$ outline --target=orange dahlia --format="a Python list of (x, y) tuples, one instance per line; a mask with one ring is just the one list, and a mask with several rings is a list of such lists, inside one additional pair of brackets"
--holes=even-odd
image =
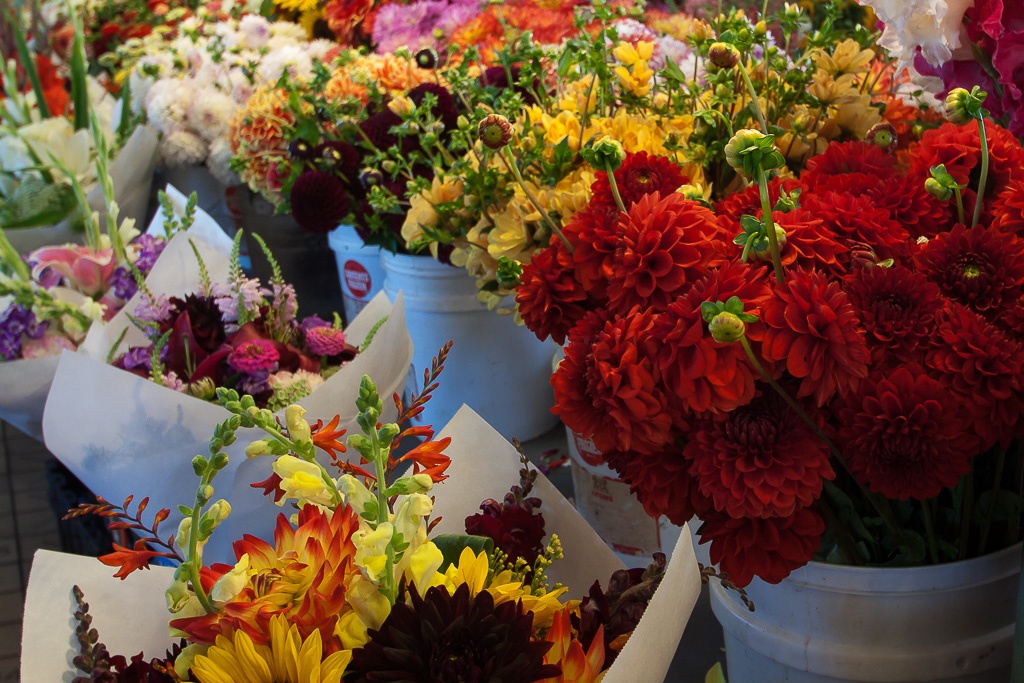
[(992, 226), (1004, 231), (1013, 233), (1019, 236), (1024, 236), (1024, 179), (1017, 179), (1009, 182), (1003, 192), (994, 199), (990, 208), (992, 216)]
[[(229, 637), (236, 630), (244, 631), (255, 643), (268, 644), (271, 617), (278, 614), (285, 615), (290, 623), (297, 625), (303, 638), (318, 630), (326, 653), (340, 650), (342, 645), (335, 633), (335, 624), (353, 608), (346, 600), (346, 589), (361, 576), (354, 559), (356, 549), (351, 535), (358, 529), (358, 516), (347, 506), (337, 508), (334, 512), (323, 512), (313, 506), (305, 506), (299, 511), (298, 526), (293, 528), (284, 515), (278, 517), (274, 545), (247, 534), (233, 545), (237, 559), (249, 554), (248, 581), (239, 593), (224, 603), (220, 611), (202, 616), (171, 620), (171, 627), (185, 631), (193, 643), (212, 644), (218, 635)], [(233, 568), (228, 565), (214, 565), (203, 573), (203, 586), (209, 591), (217, 580)]]
[(905, 259), (912, 249), (910, 235), (902, 225), (893, 219), (889, 211), (876, 205), (869, 197), (848, 192), (827, 192), (800, 197), (802, 206), (821, 219), (826, 227), (835, 234), (839, 242), (853, 251), (860, 251), (866, 247), (874, 257), (874, 261), (889, 259)]
[[(921, 180), (930, 176), (930, 168), (942, 164), (959, 184), (974, 187), (972, 176), (981, 161), (979, 130), (975, 124), (961, 126), (948, 122), (938, 128), (925, 132), (920, 142), (911, 149), (911, 167), (908, 174)], [(1013, 134), (989, 120), (986, 125), (990, 160), (990, 173), (985, 194), (991, 196), (1000, 194), (1011, 180), (1024, 178), (1024, 149)]]
[(797, 397), (813, 396), (818, 406), (825, 405), (835, 394), (844, 395), (856, 389), (857, 385), (868, 374), (867, 361), (869, 356), (862, 328), (856, 314), (839, 282), (828, 280), (821, 272), (792, 270), (787, 275), (787, 279), (775, 287), (775, 295), (765, 303), (763, 319), (767, 327), (762, 346), (763, 355), (768, 361), (780, 363), (792, 376), (801, 380)]

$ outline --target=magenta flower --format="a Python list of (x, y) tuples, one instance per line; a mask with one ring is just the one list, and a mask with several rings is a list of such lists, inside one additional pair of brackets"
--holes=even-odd
[(234, 348), (229, 355), (228, 362), (231, 368), (239, 372), (250, 374), (275, 370), (280, 357), (278, 352), (270, 341), (259, 339), (251, 339)]
[(342, 330), (327, 326), (311, 328), (306, 333), (306, 346), (311, 353), (321, 356), (334, 356), (340, 354), (345, 348), (345, 336)]

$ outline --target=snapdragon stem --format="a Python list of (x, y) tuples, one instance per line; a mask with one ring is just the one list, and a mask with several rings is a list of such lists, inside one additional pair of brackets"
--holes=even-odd
[(539, 212), (546, 223), (564, 244), (570, 254), (574, 253), (574, 247), (551, 217), (540, 204), (538, 199), (526, 184), (507, 145), (498, 155), (501, 160), (508, 170), (512, 172), (517, 181), (529, 200)]
[(759, 163), (757, 170), (757, 174), (762, 212), (762, 220), (766, 230), (771, 254), (776, 281), (780, 284), (785, 280), (777, 234), (773, 220), (766, 175), (763, 169)]
[[(386, 486), (386, 476), (387, 476), (384, 451), (380, 439), (378, 430), (375, 425), (372, 429), (371, 440), (372, 451), (376, 470), (377, 523), (377, 527), (388, 521), (388, 503), (384, 493)], [(394, 563), (394, 549), (390, 541), (385, 550), (386, 562), (382, 577), (381, 591), (388, 599), (391, 605), (395, 604), (397, 593), (394, 581), (393, 571)]]
[(762, 132), (766, 135), (768, 134), (768, 128), (764, 114), (761, 109), (756, 91), (742, 58), (737, 64), (738, 70), (748, 89), (751, 99), (751, 106), (758, 121)]
[(981, 154), (981, 168), (978, 187), (973, 216), (972, 227), (977, 226), (980, 220), (981, 212), (988, 174), (990, 157), (988, 147), (986, 129), (983, 115), (979, 115), (977, 121), (979, 133)]
[(199, 491), (203, 490), (211, 481), (212, 468), (208, 466), (201, 479), (196, 495), (195, 504), (192, 511), (191, 520), (191, 526), (189, 534), (189, 544), (188, 559), (190, 580), (197, 599), (207, 614), (211, 614), (217, 611), (202, 585), (200, 574), (200, 562), (198, 556), (198, 541), (201, 513), (202, 509), (205, 504), (200, 496)]
[[(832, 455), (838, 463), (848, 474), (850, 469), (838, 448), (820, 427), (788, 392), (767, 372), (754, 353), (746, 336), (742, 336), (739, 341), (742, 346), (749, 361), (754, 369), (773, 389), (800, 418), (827, 446)], [(893, 532), (900, 531), (900, 526), (886, 500), (879, 501), (871, 492), (860, 486), (862, 493), (868, 501), (875, 509), (886, 524)]]

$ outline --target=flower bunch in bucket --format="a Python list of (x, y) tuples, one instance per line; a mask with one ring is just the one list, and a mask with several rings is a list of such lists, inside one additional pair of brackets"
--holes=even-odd
[[(798, 171), (810, 156), (822, 152), (830, 142), (861, 138), (886, 115), (909, 133), (909, 121), (920, 118), (918, 107), (909, 108), (898, 95), (903, 79), (894, 77), (889, 61), (876, 54), (873, 35), (864, 29), (840, 29), (830, 13), (810, 35), (806, 13), (794, 6), (770, 20), (777, 32), (735, 10), (711, 23), (685, 17), (648, 16), (649, 28), (603, 4), (580, 12), (579, 23), (597, 27), (548, 50), (525, 41), (499, 53), (491, 78), (507, 90), (504, 95), (475, 101), (442, 154), (434, 180), (414, 182), (402, 235), (411, 250), (428, 248), (476, 276), (481, 298), (494, 306), (514, 288), (514, 272), (498, 269), (503, 258), (525, 264), (592, 200), (591, 187), (602, 167), (594, 165), (586, 153), (594, 141), (606, 136), (619, 141), (626, 152), (672, 158), (689, 183), (709, 198), (733, 193), (744, 183), (725, 161), (724, 149), (734, 130), (755, 125), (770, 126), (791, 166)], [(457, 68), (441, 72), (457, 93), (474, 92), (473, 74)], [(399, 127), (425, 130), (429, 122), (410, 110)], [(392, 155), (388, 169), (404, 169), (410, 164)]]
[[(986, 119), (984, 92), (957, 90), (944, 103), (949, 122), (926, 132), (901, 153), (892, 124), (875, 124), (863, 141), (836, 143), (807, 160), (798, 176), (789, 171), (780, 136), (755, 128), (737, 129), (723, 150), (726, 162), (748, 188), (710, 205), (699, 191), (683, 186), (682, 170), (670, 159), (626, 153), (614, 139), (595, 142), (588, 152), (603, 169), (592, 188), (593, 198), (523, 270), (517, 298), (521, 318), (540, 335), (565, 341), (565, 356), (553, 378), (557, 411), (569, 428), (594, 442), (652, 515), (680, 523), (697, 516), (712, 559), (735, 584), (746, 585), (755, 576), (775, 584), (812, 559), (854, 565), (919, 565), (976, 557), (1020, 539), (1020, 413), (1024, 403), (1020, 316), (1024, 269), (1024, 243), (1019, 235), (1022, 147), (1013, 134)], [(720, 69), (739, 70), (742, 61), (729, 58)], [(764, 120), (760, 107), (751, 106), (751, 121)]]
[[(207, 456), (196, 456), (192, 463), (200, 484), (175, 535), (164, 540), (158, 527), (170, 511), (158, 511), (152, 524), (142, 523), (145, 499), (136, 511), (102, 501), (72, 514), (98, 513), (137, 533), (140, 540), (99, 559), (125, 580), (136, 570), (167, 561), (175, 566), (166, 594), (172, 634), (182, 639), (157, 659), (117, 657), (80, 634), (83, 653), (74, 662), (86, 675), (104, 674), (124, 681), (129, 673), (145, 671), (151, 680), (182, 680), (209, 683), (239, 679), (245, 671), (264, 670), (275, 680), (300, 681), (317, 671), (317, 681), (429, 681), (467, 678), (584, 683), (599, 680), (612, 665), (652, 599), (667, 566), (662, 556), (647, 570), (616, 572), (605, 589), (596, 581), (583, 601), (567, 599), (568, 587), (551, 581), (548, 573), (564, 553), (558, 535), (545, 536), (545, 520), (534, 492), (538, 472), (522, 467), (519, 482), (502, 501), (488, 500), (464, 524), (477, 535), (433, 532), (440, 519), (432, 518), (435, 486), (448, 478), (450, 437), (435, 439), (431, 427), (407, 427), (407, 420), (421, 410), (444, 362), (445, 348), (425, 380), (423, 392), (406, 407), (395, 395), (398, 422), (382, 422), (383, 401), (370, 377), (363, 377), (357, 400), (359, 432), (347, 438), (331, 424), (308, 423), (300, 406), (288, 407), (283, 425), (249, 397), (221, 389), (219, 399), (232, 416), (218, 425)], [(266, 435), (245, 448), (249, 458), (272, 460), (273, 474), (252, 486), (265, 490), (270, 501), (291, 511), (279, 515), (272, 540), (246, 535), (235, 543), (232, 563), (209, 563), (203, 550), (233, 509), (227, 499), (215, 499), (215, 488), (237, 431), (248, 426)], [(81, 634), (92, 625), (81, 591), (76, 592)], [(340, 457), (347, 451), (359, 454), (352, 462)], [(514, 518), (514, 536), (502, 528)]]

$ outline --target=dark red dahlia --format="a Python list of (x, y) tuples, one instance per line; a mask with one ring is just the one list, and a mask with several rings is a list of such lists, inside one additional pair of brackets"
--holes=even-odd
[[(732, 234), (737, 233), (740, 228), (739, 219), (744, 215), (760, 216), (762, 209), (758, 184), (752, 184), (743, 190), (722, 198), (715, 203), (714, 210), (720, 224)], [(783, 192), (789, 193), (800, 186), (799, 180), (791, 179), (782, 179), (776, 176), (768, 184), (770, 204), (773, 208)]]
[(577, 274), (577, 278), (587, 292), (596, 300), (605, 301), (607, 297), (607, 278), (613, 266), (620, 235), (618, 225), (621, 214), (616, 207), (590, 204), (587, 208), (573, 216), (563, 229), (563, 233), (575, 247), (573, 258)]
[(370, 642), (354, 651), (350, 668), (357, 683), (450, 683), (456, 681), (467, 683), (487, 683), (491, 681), (503, 681), (529, 683), (560, 675), (558, 666), (544, 664), (543, 659), (552, 643), (532, 639), (533, 613), (524, 613), (521, 602), (506, 602), (496, 606), (490, 592), (482, 591), (471, 598), (468, 584), (461, 584), (452, 595), (443, 586), (430, 588), (422, 598), (412, 590), (407, 601), (396, 603), (380, 629), (369, 632)]
[(168, 331), (182, 315), (188, 315), (188, 334), (192, 339), (194, 345), (206, 352), (213, 352), (222, 346), (226, 339), (221, 312), (213, 298), (188, 293), (183, 299), (176, 297), (170, 298), (171, 312), (169, 318), (170, 322), (161, 327), (161, 333)]
[(346, 181), (349, 187), (355, 187), (359, 185), (361, 155), (358, 149), (352, 145), (345, 142), (332, 140), (322, 143), (314, 148), (313, 152), (320, 161), (320, 165)]
[(844, 395), (855, 389), (859, 381), (867, 376), (868, 351), (861, 326), (855, 312), (839, 282), (830, 281), (819, 272), (792, 270), (784, 282), (776, 286), (774, 296), (765, 303), (763, 319), (767, 327), (761, 350), (766, 360), (780, 363), (792, 376), (801, 380), (797, 397), (813, 396), (818, 406), (822, 406), (837, 394)]
[(647, 455), (613, 451), (604, 453), (608, 465), (628, 484), (648, 515), (654, 518), (664, 516), (673, 524), (680, 525), (709, 509), (711, 504), (698, 489), (696, 480), (688, 473), (689, 464), (675, 445)]
[[(702, 316), (701, 305), (705, 302), (725, 302), (735, 295), (743, 301), (745, 311), (760, 318), (762, 306), (771, 295), (765, 270), (736, 262), (722, 265), (673, 302), (656, 323), (654, 336), (662, 341), (658, 361), (665, 384), (680, 405), (680, 410), (692, 413), (715, 413), (729, 411), (749, 402), (754, 396), (755, 375), (740, 344), (722, 344), (713, 339)], [(759, 321), (746, 326), (746, 337), (757, 344), (763, 337), (765, 325)]]
[(876, 145), (860, 141), (830, 144), (822, 154), (811, 158), (800, 178), (801, 183), (811, 192), (816, 193), (838, 188), (857, 195), (875, 184), (877, 178), (887, 178), (894, 175), (895, 167), (894, 157)]
[(1020, 236), (1024, 235), (1024, 179), (1015, 179), (1007, 184), (1006, 189), (992, 200), (990, 210), (992, 217), (992, 226), (1006, 232), (1010, 232)]
[(530, 495), (538, 472), (524, 467), (520, 472), (520, 484), (512, 487), (501, 502), (491, 499), (484, 501), (480, 507), (482, 512), (465, 518), (465, 529), (467, 534), (490, 538), (497, 549), (503, 551), (510, 561), (524, 560), (531, 568), (543, 550), (543, 540), (545, 536), (545, 521), (539, 510), (542, 504), (541, 499)]
[(914, 272), (902, 266), (858, 268), (844, 279), (844, 289), (866, 332), (866, 338), (874, 364), (921, 361), (936, 327), (936, 315), (946, 302), (937, 286), (920, 273)]
[(699, 204), (677, 194), (668, 195), (663, 199), (656, 193), (644, 197), (632, 207), (619, 225), (621, 235), (608, 278), (609, 306), (621, 315), (638, 305), (664, 310), (673, 299), (723, 260), (719, 250), (723, 240), (714, 214)]
[(555, 239), (549, 247), (534, 253), (529, 264), (524, 265), (516, 295), (519, 312), (526, 326), (542, 340), (550, 336), (558, 344), (564, 344), (567, 333), (587, 312), (596, 306), (577, 279), (573, 264), (573, 255), (569, 253), (560, 239)]
[(580, 335), (602, 317), (586, 318), (570, 333), (564, 359), (552, 377), (555, 397), (553, 412), (561, 416), (568, 427), (585, 438), (591, 438), (601, 452), (616, 450), (648, 454), (659, 450), (672, 442), (673, 419), (668, 410), (669, 399), (662, 384), (655, 357), (661, 342), (651, 333), (657, 317), (654, 313), (635, 309), (626, 315), (607, 322), (588, 340)]
[[(923, 180), (930, 176), (930, 168), (942, 164), (959, 184), (966, 185), (973, 190), (977, 187), (977, 176), (980, 172), (981, 151), (979, 131), (975, 124), (961, 126), (948, 122), (938, 128), (925, 132), (918, 144), (910, 149), (910, 169), (908, 175)], [(986, 125), (990, 160), (990, 167), (985, 196), (999, 195), (1010, 181), (1024, 178), (1024, 149), (1013, 134), (989, 120)]]
[(866, 195), (855, 195), (848, 192), (829, 192), (802, 196), (802, 206), (821, 219), (826, 227), (835, 234), (839, 242), (853, 251), (867, 248), (874, 256), (874, 262), (889, 259), (905, 260), (912, 250), (912, 241), (906, 229), (891, 216), (889, 210), (879, 207)]
[(755, 575), (767, 583), (778, 584), (794, 570), (803, 566), (813, 558), (820, 545), (821, 537), (825, 530), (825, 524), (820, 514), (813, 508), (802, 508), (789, 517), (763, 519), (757, 518), (731, 518), (725, 515), (709, 515), (700, 529), (701, 543), (711, 542), (709, 554), (712, 562), (720, 565), (721, 571), (740, 587), (748, 585)]
[[(800, 208), (785, 213), (777, 211), (773, 213), (773, 223), (785, 231), (784, 243), (780, 244), (780, 255), (784, 267), (788, 269), (793, 267), (806, 271), (816, 269), (837, 277), (845, 274), (847, 268), (846, 264), (850, 261), (849, 248), (841, 243), (834, 232), (819, 218), (813, 212)], [(766, 245), (763, 250), (750, 252), (750, 261), (763, 264), (764, 268), (771, 270), (771, 255)], [(735, 245), (734, 249), (741, 251), (742, 247)]]
[(851, 473), (870, 489), (890, 498), (905, 500), (909, 498), (924, 499), (934, 497), (944, 488), (954, 486), (960, 477), (970, 471), (970, 460), (978, 451), (978, 441), (970, 431), (970, 424), (961, 405), (961, 400), (938, 381), (926, 375), (922, 366), (911, 364), (892, 371), (876, 371), (863, 382), (856, 393), (848, 396), (837, 413), (841, 446)]
[(1024, 291), (1024, 241), (1012, 234), (980, 226), (969, 228), (957, 224), (950, 232), (939, 235), (919, 251), (915, 259), (916, 267), (938, 286), (944, 295), (990, 318), (994, 318), (1017, 302)]
[(926, 192), (922, 178), (902, 174), (893, 178), (879, 179), (866, 193), (878, 207), (888, 210), (891, 217), (904, 227), (913, 238), (924, 237), (931, 238), (947, 230), (954, 224), (956, 211), (952, 202), (941, 202)]
[(698, 421), (692, 427), (683, 454), (690, 462), (690, 473), (698, 483), (699, 491), (711, 500), (715, 509), (732, 517), (789, 517), (798, 509), (811, 505), (821, 494), (823, 482), (834, 478), (828, 445), (774, 392), (770, 390), (749, 404), (736, 409), (722, 417)]
[(976, 313), (961, 305), (951, 304), (943, 313), (934, 344), (925, 362), (943, 385), (951, 389), (958, 398), (962, 411), (974, 416), (974, 431), (981, 439), (983, 449), (999, 442), (1005, 447), (1014, 434), (1024, 409), (1024, 349), (1019, 339), (1011, 337)]
[[(627, 210), (644, 196), (658, 192), (663, 197), (673, 193), (689, 180), (678, 165), (668, 158), (649, 154), (644, 151), (636, 153), (628, 153), (620, 168), (615, 171), (614, 175), (622, 201)], [(607, 172), (599, 171), (595, 174), (596, 180), (591, 186), (592, 204), (599, 204), (611, 207), (617, 207), (607, 176)]]
[(299, 226), (311, 233), (325, 233), (335, 229), (350, 212), (349, 196), (344, 182), (334, 174), (316, 170), (311, 170), (304, 173), (296, 180), (291, 189), (290, 200), (292, 214)]
[(400, 144), (398, 136), (391, 132), (392, 127), (402, 124), (402, 119), (387, 108), (369, 116), (359, 124), (368, 141), (379, 150), (387, 150)]
[(437, 100), (430, 110), (434, 119), (443, 122), (446, 132), (456, 128), (459, 114), (455, 99), (448, 89), (436, 83), (427, 82), (410, 89), (407, 95), (412, 102), (418, 107), (423, 103), (429, 93)]

